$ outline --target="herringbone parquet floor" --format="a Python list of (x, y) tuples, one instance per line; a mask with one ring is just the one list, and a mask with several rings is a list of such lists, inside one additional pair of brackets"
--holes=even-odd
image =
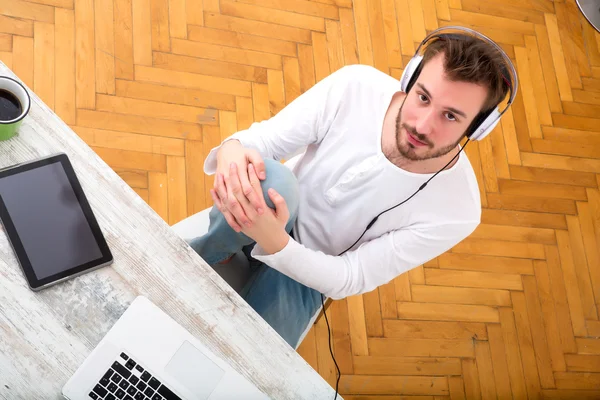
[[(499, 42), (517, 65), (521, 84), (515, 105), (487, 141), (470, 143), (466, 150), (480, 182), (484, 221), (474, 234), (445, 254), (370, 293), (334, 302), (328, 312), (332, 324), (334, 349), (342, 374), (340, 390), (346, 399), (599, 399), (600, 391), (600, 37), (580, 14), (574, 0), (237, 0), (0, 0), (0, 58), (32, 89), (171, 225), (210, 205), (211, 178), (203, 176), (202, 165), (206, 153), (228, 135), (272, 115), (325, 76), (348, 63), (369, 64), (398, 78), (424, 35), (437, 27), (457, 24), (475, 28)], [(335, 382), (335, 369), (329, 353), (325, 320), (319, 320), (298, 351), (332, 386)]]

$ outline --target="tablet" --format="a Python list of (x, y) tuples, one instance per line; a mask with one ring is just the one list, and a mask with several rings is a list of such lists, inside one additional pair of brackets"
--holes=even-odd
[(36, 291), (112, 263), (113, 257), (66, 153), (54, 155), (0, 170), (0, 218), (16, 256), (31, 289)]

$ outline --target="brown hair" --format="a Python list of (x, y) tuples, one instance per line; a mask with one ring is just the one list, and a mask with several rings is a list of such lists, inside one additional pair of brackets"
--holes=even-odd
[(450, 80), (468, 82), (478, 84), (488, 88), (488, 95), (481, 111), (485, 112), (493, 108), (504, 99), (508, 90), (508, 83), (504, 77), (505, 61), (501, 53), (491, 45), (473, 36), (461, 34), (452, 34), (440, 39), (435, 39), (425, 50), (421, 64), (423, 67), (432, 58), (441, 52), (445, 55), (444, 66), (445, 73)]

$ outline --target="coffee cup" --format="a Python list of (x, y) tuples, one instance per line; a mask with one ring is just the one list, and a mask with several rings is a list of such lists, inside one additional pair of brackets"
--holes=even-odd
[(29, 94), (23, 85), (12, 78), (0, 76), (0, 140), (8, 140), (16, 135), (23, 120), (29, 111), (31, 102)]

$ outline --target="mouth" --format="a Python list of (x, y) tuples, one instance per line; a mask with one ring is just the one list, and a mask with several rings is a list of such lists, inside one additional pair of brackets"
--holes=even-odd
[(407, 130), (406, 129), (408, 141), (415, 146), (427, 146), (427, 144), (420, 141), (415, 137)]

